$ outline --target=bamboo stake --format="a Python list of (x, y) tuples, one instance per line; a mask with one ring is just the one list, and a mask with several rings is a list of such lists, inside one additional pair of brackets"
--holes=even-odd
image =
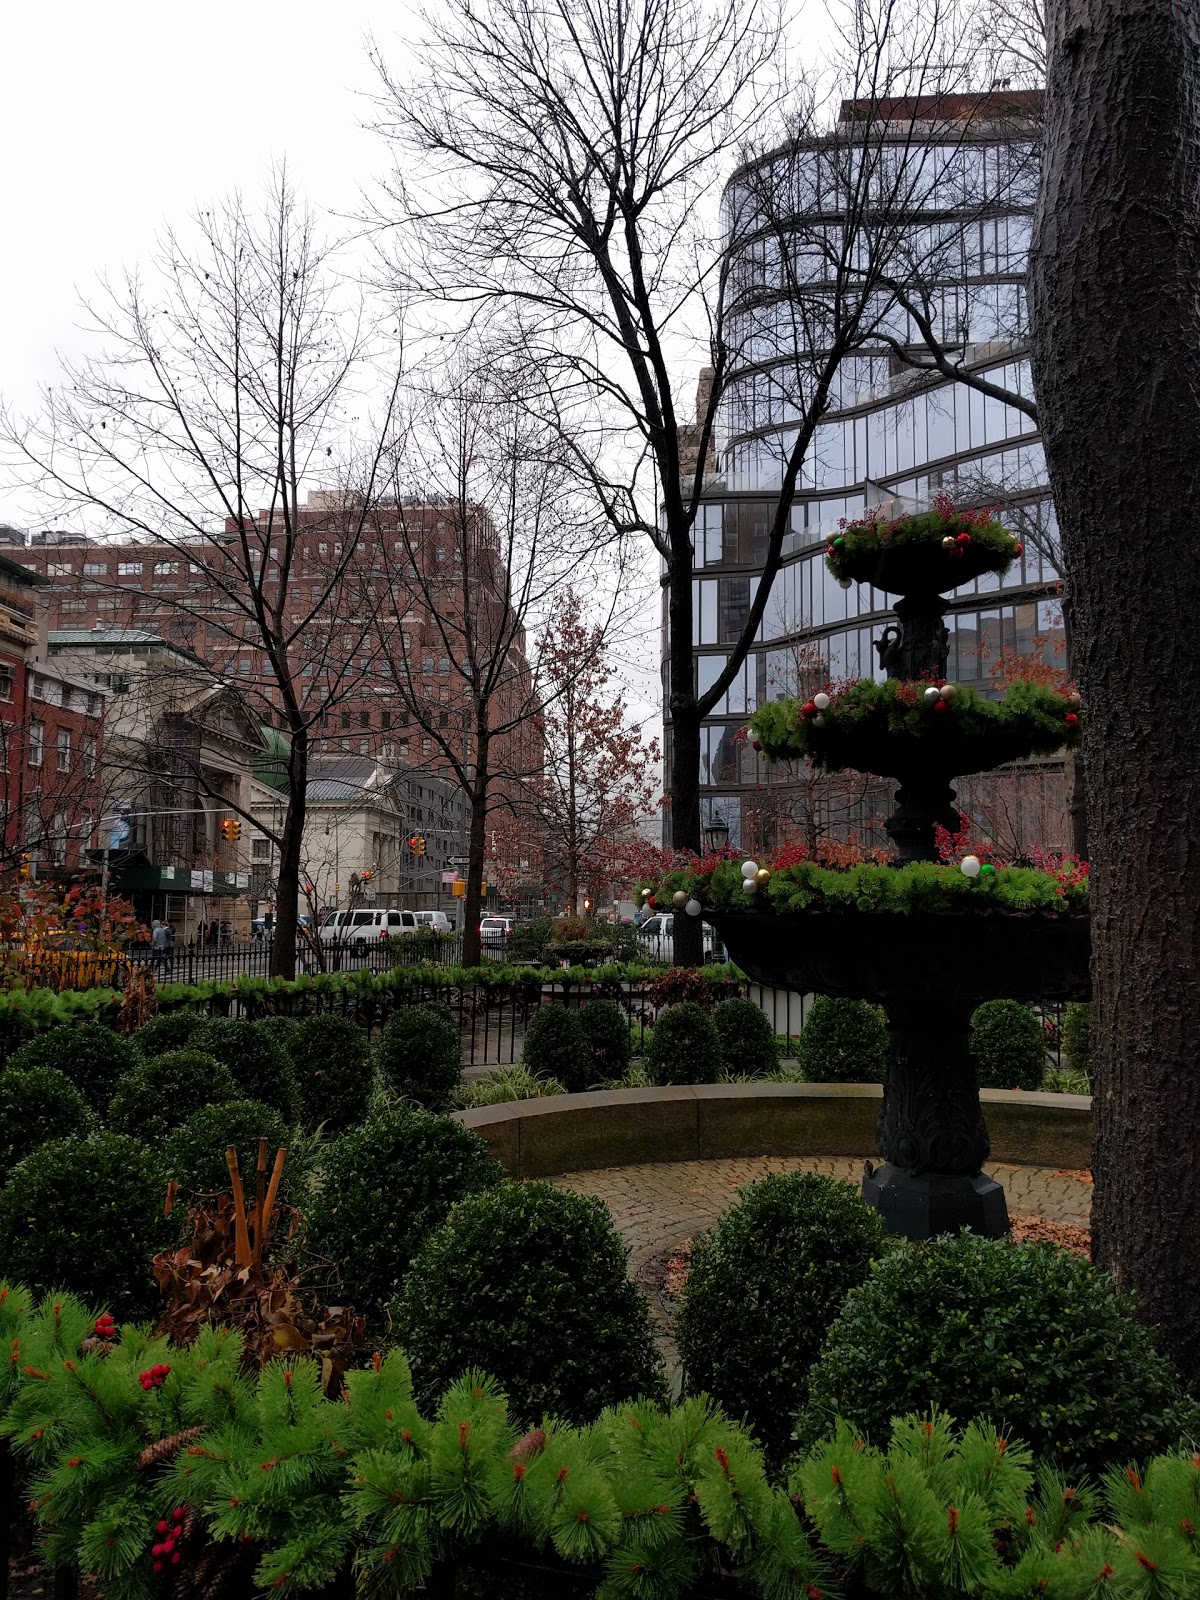
[(263, 1235), (265, 1222), (264, 1211), (264, 1202), (266, 1179), (268, 1140), (260, 1138), (258, 1146), (256, 1173), (256, 1199), (252, 1264), (257, 1269), (261, 1263)]
[(280, 1148), (276, 1154), (273, 1170), (266, 1198), (265, 1205), (264, 1235), (270, 1229), (274, 1213), (277, 1196), (280, 1184), (286, 1156), (286, 1149)]
[(227, 1165), (230, 1177), (235, 1208), (235, 1247), (237, 1262), (240, 1267), (249, 1267), (251, 1258), (243, 1190), (239, 1170), (236, 1148), (231, 1145), (226, 1148)]

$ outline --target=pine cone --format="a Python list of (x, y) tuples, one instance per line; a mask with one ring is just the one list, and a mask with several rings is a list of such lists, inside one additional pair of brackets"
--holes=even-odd
[(137, 1458), (136, 1466), (139, 1471), (155, 1465), (169, 1458), (185, 1445), (208, 1431), (208, 1425), (195, 1425), (165, 1437), (146, 1447)]
[(509, 1459), (515, 1462), (524, 1462), (532, 1459), (539, 1455), (545, 1447), (546, 1441), (546, 1433), (540, 1429), (535, 1429), (528, 1432), (519, 1439), (509, 1453)]

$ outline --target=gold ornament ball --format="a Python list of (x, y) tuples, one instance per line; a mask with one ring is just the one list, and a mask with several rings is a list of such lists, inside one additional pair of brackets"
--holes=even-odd
[(953, 536), (947, 535), (942, 538), (941, 542), (943, 549), (949, 551), (956, 548), (956, 541)]
[(673, 903), (677, 908), (686, 905), (688, 897), (684, 891), (680, 890), (675, 892), (673, 896)]
[(755, 875), (755, 880), (758, 885), (765, 886), (770, 880), (770, 873), (768, 869), (764, 868), (760, 868)]

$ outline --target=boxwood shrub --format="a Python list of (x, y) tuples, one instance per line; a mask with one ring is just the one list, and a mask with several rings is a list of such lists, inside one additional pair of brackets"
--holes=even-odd
[(462, 1045), (460, 1029), (449, 1007), (436, 1003), (428, 1002), (398, 1009), (385, 1026), (374, 1046), (374, 1061), (384, 1079), (398, 1095), (428, 1109), (441, 1109), (462, 1080)]
[(111, 1129), (153, 1143), (161, 1143), (195, 1112), (207, 1106), (237, 1100), (238, 1092), (231, 1072), (217, 1057), (194, 1048), (168, 1051), (140, 1065), (120, 1082), (110, 1105), (108, 1119)]
[(675, 1332), (689, 1393), (710, 1393), (732, 1417), (748, 1419), (771, 1458), (782, 1460), (791, 1444), (795, 1419), (807, 1397), (809, 1373), (848, 1290), (865, 1281), (873, 1259), (885, 1248), (883, 1222), (848, 1185), (814, 1173), (773, 1174), (741, 1190), (737, 1202), (721, 1215), (711, 1233), (697, 1242)]
[(183, 1009), (169, 1012), (161, 1012), (150, 1018), (133, 1036), (134, 1042), (144, 1058), (149, 1059), (166, 1052), (184, 1048), (190, 1041), (192, 1035), (205, 1019), (201, 1014)]
[(1037, 1455), (1063, 1471), (1096, 1473), (1176, 1447), (1181, 1436), (1200, 1438), (1200, 1414), (1135, 1313), (1132, 1299), (1118, 1292), (1107, 1274), (1057, 1246), (987, 1240), (965, 1233), (928, 1243), (898, 1245), (877, 1261), (865, 1283), (849, 1293), (810, 1377), (810, 1399), (799, 1430), (805, 1440), (819, 1438), (839, 1415), (877, 1441), (886, 1441), (893, 1415), (939, 1407), (959, 1421), (988, 1418), (1031, 1445)]
[(772, 1025), (760, 1008), (749, 999), (734, 997), (720, 1002), (711, 1015), (720, 1039), (724, 1071), (727, 1077), (762, 1077), (775, 1071), (779, 1064), (779, 1054)]
[(1041, 1086), (1047, 1065), (1045, 1032), (1041, 1022), (1025, 1005), (1013, 1000), (1000, 999), (986, 1002), (977, 1008), (971, 1019), (970, 1046), (979, 1086), (990, 1088), (1036, 1090)]
[(345, 1299), (376, 1322), (397, 1293), (412, 1260), (432, 1230), (441, 1224), (457, 1200), (500, 1182), (501, 1170), (481, 1138), (452, 1119), (408, 1107), (353, 1128), (321, 1151), (319, 1183), (315, 1181), (305, 1203), (310, 1247), (341, 1270)]
[(366, 1033), (350, 1020), (332, 1015), (318, 1015), (293, 1024), (290, 1052), (300, 1096), (304, 1125), (311, 1129), (323, 1124), (328, 1133), (337, 1133), (357, 1123), (365, 1116), (374, 1072)]
[(76, 1027), (60, 1026), (30, 1039), (9, 1057), (8, 1067), (14, 1069), (45, 1068), (60, 1071), (71, 1080), (94, 1110), (104, 1114), (120, 1080), (144, 1059), (140, 1050), (129, 1038), (100, 1025), (89, 1024)]
[(541, 1005), (530, 1017), (526, 1027), (522, 1055), (523, 1064), (532, 1077), (557, 1081), (569, 1093), (585, 1091), (595, 1083), (592, 1046), (579, 1014), (563, 1005), (551, 1003)]
[(1090, 1009), (1087, 1003), (1075, 1002), (1067, 1006), (1063, 1018), (1061, 1040), (1062, 1053), (1067, 1070), (1071, 1073), (1091, 1078), (1090, 1037), (1089, 1033)]
[[(259, 1139), (267, 1138), (272, 1162), (277, 1148), (287, 1146), (290, 1133), (276, 1109), (259, 1101), (235, 1100), (197, 1110), (168, 1139), (163, 1150), (170, 1177), (177, 1180), (188, 1195), (210, 1195), (229, 1191), (230, 1185), (225, 1151), (230, 1144), (236, 1149), (243, 1179), (255, 1171)], [(289, 1195), (298, 1175), (291, 1159), (285, 1167), (284, 1184)]]
[(645, 1052), (646, 1071), (651, 1081), (658, 1085), (679, 1085), (717, 1082), (721, 1078), (723, 1057), (720, 1036), (712, 1019), (695, 1001), (684, 1001), (671, 1005), (658, 1015)]
[(253, 1022), (227, 1018), (212, 1018), (202, 1023), (191, 1036), (190, 1047), (215, 1055), (231, 1072), (240, 1097), (272, 1106), (289, 1125), (300, 1121), (300, 1097), (293, 1068), (286, 1052), (268, 1030)]
[(46, 1142), (15, 1169), (0, 1196), (0, 1277), (23, 1283), (36, 1293), (62, 1288), (110, 1311), (117, 1320), (154, 1317), (161, 1301), (150, 1271), (151, 1256), (168, 1241), (168, 1229), (162, 1215), (166, 1173), (160, 1153), (121, 1134), (104, 1133), (88, 1138), (70, 1138)]
[(431, 1405), (446, 1386), (469, 1368), (482, 1367), (496, 1378), (509, 1399), (512, 1415), (531, 1428), (549, 1414), (577, 1424), (593, 1420), (607, 1407), (642, 1395), (662, 1397), (663, 1377), (645, 1299), (626, 1275), (627, 1250), (602, 1202), (540, 1182), (506, 1183), (460, 1202), (416, 1257), (395, 1311), (397, 1337), (411, 1364), (419, 1403)]
[(578, 1017), (591, 1053), (591, 1082), (596, 1083), (612, 1083), (624, 1078), (632, 1059), (632, 1046), (629, 1022), (625, 1012), (612, 1000), (592, 999), (579, 1009)]
[(79, 1090), (63, 1073), (49, 1068), (10, 1068), (0, 1073), (0, 1185), (6, 1182), (12, 1168), (34, 1150), (53, 1139), (84, 1137), (95, 1130), (95, 1117)]
[(885, 1079), (889, 1048), (889, 1039), (883, 1014), (879, 1008), (861, 1000), (819, 996), (813, 1003), (796, 1044), (795, 1056), (802, 1078), (809, 1082), (881, 1082)]

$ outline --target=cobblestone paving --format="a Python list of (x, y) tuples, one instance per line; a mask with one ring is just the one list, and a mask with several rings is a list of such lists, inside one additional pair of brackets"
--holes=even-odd
[[(552, 1181), (563, 1187), (603, 1199), (630, 1251), (630, 1273), (650, 1294), (651, 1305), (673, 1381), (678, 1367), (667, 1308), (651, 1290), (649, 1266), (657, 1257), (680, 1247), (713, 1225), (744, 1185), (771, 1173), (805, 1171), (816, 1172), (857, 1185), (864, 1169), (862, 1158), (761, 1158), (639, 1165), (564, 1174)], [(992, 1163), (986, 1170), (1005, 1186), (1010, 1214), (1034, 1215), (1087, 1228), (1090, 1219), (1091, 1183), (1088, 1173)]]

